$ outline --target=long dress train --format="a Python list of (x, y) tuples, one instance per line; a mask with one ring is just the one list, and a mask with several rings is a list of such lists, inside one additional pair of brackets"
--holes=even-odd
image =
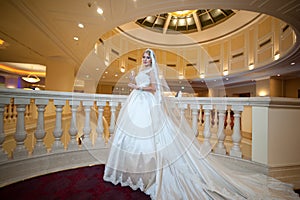
[[(138, 189), (150, 195), (152, 200), (164, 200), (235, 199), (299, 199), (299, 196), (292, 190), (292, 185), (281, 182), (273, 178), (260, 174), (234, 171), (222, 165), (212, 157), (208, 157), (208, 151), (200, 145), (196, 139), (187, 136), (186, 131), (192, 131), (192, 129), (188, 129), (187, 122), (180, 119), (175, 123), (173, 119), (168, 115), (166, 110), (157, 101), (155, 95), (150, 92), (137, 90), (133, 90), (122, 107), (117, 121), (110, 152), (106, 165), (104, 175), (104, 180), (117, 184), (119, 183), (123, 186), (129, 186), (134, 190)], [(136, 78), (137, 85), (143, 87), (148, 86), (150, 83), (149, 71), (152, 69), (139, 72)]]

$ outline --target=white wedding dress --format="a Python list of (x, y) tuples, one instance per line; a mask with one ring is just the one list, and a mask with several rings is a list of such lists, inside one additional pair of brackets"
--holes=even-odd
[[(219, 199), (299, 199), (299, 196), (292, 190), (292, 186), (284, 183), (262, 174), (252, 174), (244, 172), (233, 171), (223, 166), (208, 156), (210, 149), (205, 149), (192, 134), (192, 130), (189, 126), (186, 120), (174, 115), (174, 111), (170, 105), (166, 107), (161, 102), (157, 96), (150, 92), (138, 90), (133, 90), (124, 104), (120, 112), (113, 137), (110, 153), (105, 167), (104, 180), (124, 186), (129, 186), (134, 190), (139, 189), (149, 195), (154, 200), (186, 200)], [(150, 85), (150, 69), (140, 71), (136, 77), (136, 82), (138, 86), (143, 87)]]

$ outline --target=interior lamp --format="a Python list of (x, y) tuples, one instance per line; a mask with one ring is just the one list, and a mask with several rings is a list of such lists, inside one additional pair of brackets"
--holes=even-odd
[(280, 57), (280, 53), (278, 52), (276, 52), (274, 56), (274, 60), (278, 60)]
[(120, 66), (120, 70), (123, 74), (126, 70), (126, 69), (123, 65), (121, 68)]
[(34, 74), (29, 74), (28, 76), (24, 77), (22, 77), (23, 80), (29, 83), (36, 83), (40, 81), (40, 78), (38, 77)]
[(250, 63), (248, 67), (250, 69), (248, 70), (253, 70), (254, 68), (254, 64), (252, 63)]

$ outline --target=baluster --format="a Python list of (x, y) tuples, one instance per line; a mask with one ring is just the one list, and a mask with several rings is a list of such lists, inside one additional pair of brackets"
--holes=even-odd
[(118, 104), (118, 102), (109, 102), (109, 104), (111, 108), (111, 113), (110, 126), (109, 131), (110, 129), (110, 134), (113, 134), (115, 126), (115, 116), (116, 108)]
[(230, 151), (230, 156), (241, 157), (242, 157), (242, 155), (240, 147), (241, 137), (242, 139), (240, 128), (240, 115), (243, 110), (243, 106), (232, 106), (232, 109), (234, 113), (234, 124), (232, 137), (233, 145)]
[(103, 135), (104, 128), (103, 125), (103, 116), (104, 106), (106, 106), (106, 102), (100, 101), (101, 102), (97, 102), (96, 104), (98, 107), (98, 115), (97, 126), (96, 130), (97, 134), (96, 144), (99, 145), (101, 145), (105, 143)]
[(59, 152), (64, 150), (64, 146), (62, 142), (61, 143), (61, 138), (63, 133), (62, 126), (62, 115), (63, 107), (65, 104), (65, 100), (54, 100), (54, 104), (56, 108), (56, 119), (55, 128), (53, 132), (53, 137), (54, 135), (55, 140), (52, 146), (52, 152)]
[(211, 124), (212, 128), (211, 126), (213, 132), (216, 132), (217, 130), (218, 118), (218, 114), (217, 109), (214, 108), (212, 111), (212, 118), (213, 122)]
[(71, 110), (72, 114), (70, 127), (69, 132), (71, 138), (69, 143), (68, 146), (68, 150), (77, 150), (78, 148), (78, 144), (76, 140), (76, 136), (78, 132), (77, 126), (76, 123), (76, 116), (78, 107), (80, 103), (79, 101), (70, 101)]
[(83, 103), (85, 114), (85, 121), (83, 131), (83, 146), (87, 148), (92, 147), (92, 142), (90, 136), (91, 131), (90, 120), (90, 116), (91, 106), (95, 105), (93, 101), (83, 101)]
[(37, 155), (46, 154), (47, 152), (47, 150), (43, 142), (43, 140), (45, 136), (44, 121), (44, 117), (45, 107), (47, 106), (48, 102), (48, 100), (44, 99), (37, 99), (36, 98), (35, 103), (37, 107), (38, 115), (37, 123), (37, 127), (35, 132), (36, 142), (33, 152), (33, 155)]
[(198, 130), (198, 112), (200, 108), (200, 105), (196, 104), (191, 104), (190, 107), (192, 111), (192, 126), (195, 136), (197, 137), (199, 133)]
[(13, 157), (16, 158), (22, 158), (28, 156), (28, 152), (24, 145), (24, 142), (27, 136), (27, 134), (25, 128), (25, 116), (24, 116), (26, 108), (26, 105), (28, 105), (30, 101), (30, 99), (29, 99), (18, 98), (14, 99), (16, 107), (17, 115), (17, 119), (15, 137), (16, 143), (17, 145), (13, 153)]
[(214, 150), (215, 153), (221, 154), (225, 155), (226, 154), (226, 150), (224, 144), (225, 135), (224, 130), (225, 115), (226, 111), (226, 106), (224, 105), (217, 105), (216, 108), (216, 112), (218, 112), (219, 121), (218, 128), (217, 136), (218, 138), (218, 142), (215, 149)]
[(211, 139), (210, 123), (211, 125), (210, 117), (211, 119), (211, 112), (213, 108), (213, 106), (211, 105), (203, 105), (205, 121), (204, 122), (204, 129), (203, 133), (204, 139), (203, 145), (204, 145), (209, 148), (211, 148), (210, 137)]
[(3, 161), (7, 160), (8, 158), (6, 152), (4, 151), (2, 146), (4, 141), (5, 141), (4, 124), (4, 114), (5, 106), (10, 103), (10, 98), (1, 98), (0, 101), (0, 162)]

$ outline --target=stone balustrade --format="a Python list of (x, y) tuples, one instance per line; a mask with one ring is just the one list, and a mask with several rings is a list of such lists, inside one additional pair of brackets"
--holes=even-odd
[[(0, 178), (0, 186), (5, 185), (29, 177), (64, 169), (101, 163), (105, 163), (109, 149), (109, 139), (114, 130), (120, 107), (127, 97), (126, 95), (111, 95), (48, 91), (30, 91), (15, 89), (0, 89), (0, 173), (11, 172)], [(300, 166), (299, 155), (295, 154), (297, 147), (296, 141), (300, 139), (298, 119), (300, 118), (300, 99), (261, 97), (241, 98), (195, 97), (179, 97), (174, 99), (182, 113), (190, 123), (195, 135), (203, 145), (213, 146), (213, 153), (239, 159), (247, 157), (242, 152), (241, 146), (248, 144), (250, 155), (249, 160), (260, 165), (271, 167), (283, 167), (286, 163), (290, 166)], [(278, 158), (276, 150), (276, 145), (284, 149), (285, 154), (281, 153)], [(20, 171), (20, 163), (29, 168), (24, 168)], [(290, 126), (287, 128), (281, 128), (280, 123), (284, 126)]]

